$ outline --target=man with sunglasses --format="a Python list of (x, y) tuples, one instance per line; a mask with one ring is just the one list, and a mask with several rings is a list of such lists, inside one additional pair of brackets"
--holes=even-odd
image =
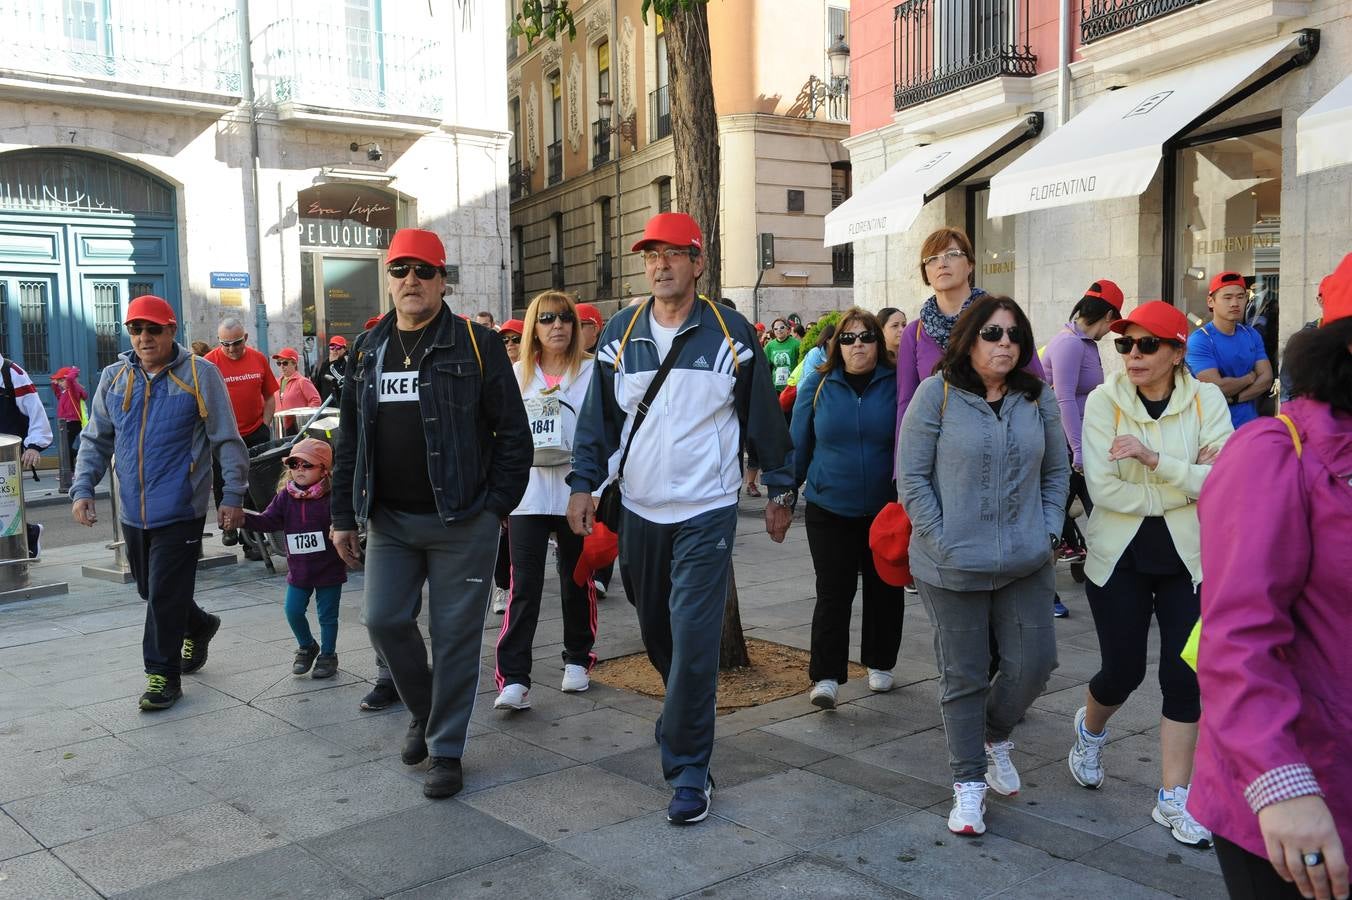
[[(678, 826), (703, 821), (709, 811), (719, 646), (736, 532), (741, 450), (748, 446), (765, 466), (764, 481), (772, 494), (765, 513), (767, 531), (776, 542), (783, 541), (797, 500), (788, 432), (754, 328), (738, 312), (696, 295), (696, 281), (705, 268), (700, 227), (688, 214), (664, 212), (651, 218), (633, 250), (641, 254), (652, 293), (641, 306), (625, 308), (612, 317), (601, 335), (594, 376), (576, 430), (567, 517), (577, 534), (591, 534), (596, 515), (591, 494), (608, 480), (611, 456), (621, 451), (620, 569), (627, 596), (635, 600), (644, 645), (667, 690), (657, 733), (664, 776), (674, 790), (667, 819)], [(666, 377), (653, 398), (643, 398), (664, 364)]]
[(115, 456), (119, 510), (129, 564), (140, 596), (147, 601), (143, 653), (148, 685), (138, 704), (143, 711), (167, 709), (181, 696), (180, 676), (200, 670), (221, 620), (199, 608), (193, 599), (214, 452), (224, 480), (223, 502), (218, 507), (218, 526), (224, 529), (241, 526), (248, 465), (247, 451), (238, 433), (226, 386), (217, 368), (176, 342), (176, 319), (170, 304), (157, 296), (137, 296), (127, 307), (126, 323), (133, 348), (102, 371), (82, 436), (70, 493), (74, 520), (85, 527), (95, 525), (94, 488)]
[[(533, 443), (520, 392), (501, 339), (492, 331), (452, 313), (446, 305), (445, 249), (435, 232), (402, 228), (393, 236), (388, 253), (386, 286), (395, 309), (357, 339), (343, 390), (332, 487), (333, 544), (346, 563), (356, 569), (363, 562), (357, 527), (366, 524), (364, 615), (373, 645), (413, 718), (400, 754), (406, 766), (431, 758), (422, 789), (429, 798), (451, 797), (463, 788), (461, 760), (479, 678), (482, 633), (489, 604), (500, 526), (524, 495), (533, 458)], [(431, 667), (417, 620), (425, 584), (431, 641)]]
[(1232, 423), (1235, 428), (1259, 417), (1257, 401), (1268, 393), (1274, 380), (1273, 370), (1260, 333), (1243, 322), (1248, 293), (1246, 278), (1238, 272), (1226, 271), (1218, 274), (1211, 280), (1207, 302), (1213, 319), (1189, 336), (1185, 363), (1196, 379), (1218, 385), (1228, 402)]

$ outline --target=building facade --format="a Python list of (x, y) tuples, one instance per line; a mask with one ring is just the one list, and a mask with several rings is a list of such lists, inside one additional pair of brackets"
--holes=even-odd
[(456, 311), (508, 311), (508, 170), (504, 56), (499, 8), (442, 0), (429, 5), (373, 0), (297, 0), (283, 5), (246, 0), (178, 0), (174, 2), (0, 0), (4, 76), (0, 78), (0, 352), (27, 368), (41, 386), (49, 372), (74, 363), (89, 377), (129, 345), (120, 321), (128, 299), (148, 291), (168, 298), (180, 317), (180, 339), (214, 342), (218, 320), (231, 314), (246, 321), (252, 343), (267, 352), (295, 345), (313, 361), (331, 335), (356, 336), (368, 317), (389, 308), (380, 266), (393, 229), (407, 225), (433, 229), (446, 241)]
[[(641, 261), (628, 250), (651, 214), (682, 208), (674, 189), (674, 162), (664, 28), (658, 16), (642, 17), (640, 0), (592, 0), (572, 3), (577, 27), (575, 38), (534, 42), (509, 38), (508, 122), (513, 134), (511, 192), (513, 306), (520, 309), (539, 291), (557, 287), (607, 308), (648, 292)], [(851, 248), (833, 250), (822, 245), (823, 217), (849, 195), (850, 166), (841, 142), (848, 134), (848, 93), (831, 96), (827, 48), (849, 36), (849, 0), (749, 0), (708, 5), (713, 82), (721, 151), (722, 292), (749, 315), (763, 320), (796, 310), (806, 319), (852, 303)], [(762, 254), (762, 235), (773, 235), (773, 265)]]
[(972, 4), (935, 0), (856, 0), (853, 8), (852, 135), (846, 142), (854, 165), (856, 209), (828, 222), (828, 233), (854, 246), (856, 292), (869, 307), (898, 306), (913, 316), (930, 292), (919, 279), (919, 248), (926, 235), (943, 224), (963, 227), (975, 241), (977, 285), (1015, 297), (1028, 310), (1040, 342), (1051, 335), (1094, 279), (1114, 279), (1127, 295), (1127, 306), (1163, 297), (1198, 321), (1207, 320), (1206, 287), (1213, 274), (1232, 269), (1253, 277), (1254, 311), (1280, 298), (1279, 327), (1283, 337), (1317, 315), (1316, 285), (1352, 247), (1352, 224), (1347, 215), (1352, 167), (1312, 168), (1298, 161), (1301, 145), (1315, 146), (1298, 119), (1352, 72), (1352, 3), (1335, 0), (980, 0)]

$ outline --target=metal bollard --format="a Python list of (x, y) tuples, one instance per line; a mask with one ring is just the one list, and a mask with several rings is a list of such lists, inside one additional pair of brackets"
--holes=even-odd
[(58, 420), (58, 428), (55, 434), (55, 438), (58, 448), (58, 485), (60, 493), (68, 493), (73, 479), (73, 461), (67, 438), (66, 423)]
[(131, 582), (133, 578), (124, 553), (125, 542), (122, 535), (118, 505), (118, 484), (115, 466), (110, 458), (108, 469), (110, 513), (115, 540), (104, 546), (113, 551), (113, 564), (109, 566), (100, 566), (86, 565), (82, 567), (82, 573), (85, 577), (125, 584)]
[(16, 435), (0, 434), (0, 601), (25, 599), (67, 593), (68, 587), (65, 583), (30, 586), (29, 567), (33, 561), (29, 559), (23, 488), (23, 471), (21, 461), (24, 440)]

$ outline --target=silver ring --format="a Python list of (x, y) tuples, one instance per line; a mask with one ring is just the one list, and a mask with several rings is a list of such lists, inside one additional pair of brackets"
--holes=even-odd
[(1324, 855), (1319, 851), (1304, 853), (1302, 858), (1305, 866), (1311, 868), (1324, 864)]

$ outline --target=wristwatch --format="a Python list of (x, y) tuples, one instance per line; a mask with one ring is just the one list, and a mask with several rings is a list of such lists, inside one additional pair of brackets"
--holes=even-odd
[(798, 492), (791, 489), (770, 497), (769, 501), (793, 511), (796, 506), (796, 502), (798, 497)]

